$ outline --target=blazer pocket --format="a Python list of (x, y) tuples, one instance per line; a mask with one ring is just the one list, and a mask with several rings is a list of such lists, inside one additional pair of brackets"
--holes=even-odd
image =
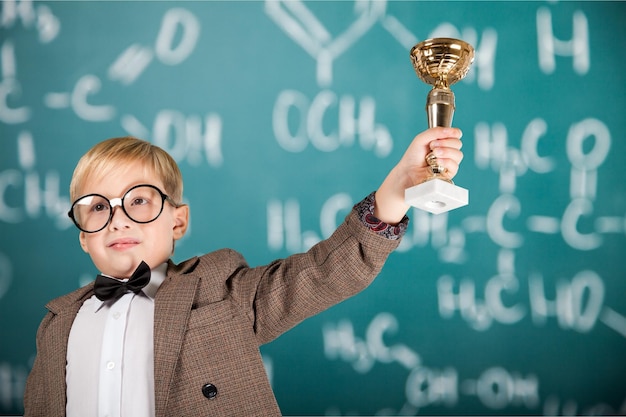
[(232, 304), (227, 300), (223, 300), (218, 302), (213, 303), (191, 310), (188, 326), (189, 330), (213, 325), (217, 323), (232, 321), (236, 313)]

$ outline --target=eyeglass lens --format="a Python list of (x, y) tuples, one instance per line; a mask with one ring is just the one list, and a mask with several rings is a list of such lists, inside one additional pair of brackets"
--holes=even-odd
[[(129, 190), (122, 198), (121, 202), (124, 211), (129, 218), (135, 222), (140, 223), (147, 223), (155, 220), (160, 214), (163, 208), (164, 200), (164, 196), (155, 188), (151, 186), (139, 186)], [(112, 214), (113, 207), (120, 204), (118, 199), (109, 200), (101, 195), (92, 194), (83, 197), (76, 201), (72, 208), (73, 217), (80, 229), (89, 232), (94, 232), (103, 229), (107, 224)], [(117, 204), (114, 202), (118, 200)]]

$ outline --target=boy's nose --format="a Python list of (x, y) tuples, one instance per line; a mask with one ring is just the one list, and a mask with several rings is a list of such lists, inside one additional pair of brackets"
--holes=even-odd
[(110, 223), (109, 227), (113, 229), (117, 229), (129, 227), (129, 225), (134, 222), (126, 215), (121, 205), (117, 205), (112, 207), (112, 214)]

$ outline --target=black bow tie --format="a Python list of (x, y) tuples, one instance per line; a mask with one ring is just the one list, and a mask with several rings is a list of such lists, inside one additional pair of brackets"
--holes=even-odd
[(94, 286), (94, 292), (97, 298), (102, 301), (112, 300), (115, 301), (128, 292), (138, 293), (144, 287), (149, 283), (151, 274), (150, 267), (143, 261), (142, 261), (127, 282), (101, 275), (97, 276)]

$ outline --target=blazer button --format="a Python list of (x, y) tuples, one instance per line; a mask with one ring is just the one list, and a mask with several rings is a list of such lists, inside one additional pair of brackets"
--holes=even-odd
[(218, 392), (217, 387), (210, 383), (206, 383), (202, 388), (202, 392), (204, 396), (208, 399), (213, 399), (217, 396)]

